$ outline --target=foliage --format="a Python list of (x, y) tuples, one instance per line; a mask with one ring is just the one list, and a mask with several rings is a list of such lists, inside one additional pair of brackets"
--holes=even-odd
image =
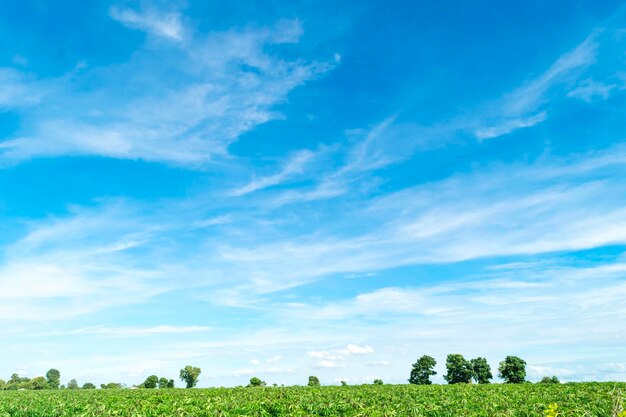
[(464, 383), (470, 383), (473, 375), (473, 371), (470, 362), (465, 359), (462, 354), (448, 354), (446, 361), (447, 374), (443, 377), (449, 384)]
[(559, 384), (560, 382), (557, 376), (547, 377), (549, 376), (545, 376), (537, 383), (544, 383), (555, 384)]
[(46, 374), (47, 383), (47, 387), (51, 389), (58, 389), (60, 385), (60, 379), (61, 375), (59, 370), (53, 368), (49, 370)]
[(490, 383), (490, 381), (493, 377), (490, 367), (486, 359), (482, 357), (474, 358), (470, 362), (472, 370), (472, 377), (477, 383), (481, 384), (485, 384)]
[(42, 390), (48, 388), (48, 383), (47, 379), (42, 376), (38, 376), (30, 380), (30, 389), (37, 390)]
[(83, 385), (82, 389), (96, 389), (96, 386), (92, 383), (88, 382)]
[(195, 387), (198, 381), (199, 375), (202, 373), (200, 368), (187, 365), (186, 367), (180, 370), (180, 379), (186, 383), (186, 388), (191, 388)]
[(111, 382), (109, 383), (100, 385), (101, 389), (120, 389), (122, 386), (122, 384), (120, 383)]
[(433, 370), (436, 365), (436, 361), (432, 356), (424, 355), (417, 360), (412, 366), (412, 368), (408, 382), (412, 384), (423, 385), (429, 385), (433, 383), (430, 381), (430, 377), (438, 373)]
[(524, 360), (516, 356), (507, 356), (504, 361), (500, 362), (498, 370), (499, 372), (498, 376), (503, 379), (504, 379), (506, 383), (522, 383), (525, 381), (526, 373), (526, 368), (525, 370), (526, 363)]
[(234, 388), (221, 388), (186, 390), (58, 390), (17, 392), (13, 391), (0, 391), (0, 417), (7, 417), (244, 417), (487, 417), (542, 417), (551, 404), (558, 404), (558, 417), (613, 417), (612, 398), (614, 387), (626, 391), (625, 383), (569, 383), (565, 384), (510, 384), (402, 385), (325, 386), (314, 389), (303, 387), (284, 387), (256, 389)]
[(67, 389), (71, 389), (71, 390), (75, 389), (79, 389), (79, 387), (77, 381), (74, 379), (73, 379), (69, 381), (67, 385)]
[(266, 382), (257, 377), (252, 377), (247, 387), (262, 387), (266, 386)]
[(308, 381), (308, 386), (320, 386), (321, 384), (319, 378), (316, 376), (309, 376)]
[(374, 379), (373, 384), (376, 385), (383, 385), (383, 383), (382, 379)]
[(150, 375), (144, 382), (142, 385), (143, 388), (152, 389), (158, 388), (157, 387), (159, 383), (159, 377), (156, 375)]
[(348, 385), (346, 381), (345, 380), (341, 380), (340, 382), (341, 386), (346, 386)]

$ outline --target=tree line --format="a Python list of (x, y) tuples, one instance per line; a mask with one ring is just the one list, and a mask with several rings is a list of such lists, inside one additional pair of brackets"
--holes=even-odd
[[(475, 382), (479, 384), (489, 384), (493, 378), (491, 368), (486, 359), (482, 357), (466, 360), (462, 354), (448, 354), (446, 360), (446, 373), (443, 377), (448, 384), (467, 383)], [(87, 382), (80, 387), (75, 379), (70, 380), (67, 385), (60, 384), (61, 374), (58, 369), (50, 369), (45, 376), (39, 376), (32, 378), (21, 377), (15, 372), (8, 381), (0, 380), (0, 390), (23, 390), (66, 389), (94, 389), (98, 388), (93, 383)], [(516, 356), (508, 356), (499, 363), (498, 376), (508, 383), (516, 384), (526, 382), (526, 361)], [(434, 370), (437, 363), (433, 357), (424, 354), (413, 364), (408, 382), (412, 384), (423, 385), (432, 384), (431, 377), (438, 373)], [(132, 387), (148, 389), (168, 389), (175, 388), (175, 380), (155, 375), (149, 375), (143, 383)], [(192, 388), (196, 386), (201, 372), (200, 368), (189, 365), (181, 369), (179, 375), (180, 380), (184, 383), (186, 388)], [(266, 382), (257, 377), (252, 377), (247, 387), (262, 387), (267, 386)], [(124, 387), (121, 383), (112, 382), (100, 385), (100, 389), (119, 389)], [(309, 376), (307, 386), (321, 386), (320, 379), (316, 376)], [(549, 377), (545, 376), (539, 383), (560, 383), (556, 376)], [(382, 379), (375, 379), (373, 383), (378, 386), (383, 384)], [(341, 385), (347, 385), (346, 381), (341, 381)]]
[[(467, 383), (475, 382), (479, 384), (488, 384), (494, 378), (490, 366), (485, 358), (480, 357), (468, 360), (461, 354), (448, 354), (446, 360), (446, 373), (443, 377), (448, 384)], [(499, 363), (498, 372), (498, 377), (503, 379), (506, 383), (513, 384), (517, 384), (526, 382), (526, 363), (522, 358), (515, 356), (507, 356), (504, 360)], [(430, 378), (438, 373), (434, 369), (437, 362), (432, 356), (424, 355), (417, 360), (412, 366), (410, 376), (408, 380), (410, 384), (425, 385), (433, 384)], [(544, 383), (560, 383), (556, 376), (551, 377), (545, 377), (539, 382)]]

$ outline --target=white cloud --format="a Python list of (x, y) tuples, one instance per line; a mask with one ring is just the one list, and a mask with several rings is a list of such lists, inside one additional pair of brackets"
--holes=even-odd
[(236, 196), (240, 196), (280, 184), (295, 175), (302, 173), (305, 167), (316, 155), (315, 153), (308, 150), (303, 150), (298, 152), (289, 159), (282, 168), (280, 172), (276, 174), (255, 179), (243, 186), (232, 191), (231, 195)]
[(182, 40), (184, 31), (181, 21), (181, 15), (177, 12), (164, 13), (152, 8), (140, 11), (136, 11), (131, 9), (116, 7), (110, 8), (110, 16), (114, 19), (131, 28), (143, 30), (157, 36), (176, 41)]
[(582, 80), (577, 87), (568, 92), (567, 96), (579, 99), (589, 103), (608, 99), (612, 91), (617, 88), (617, 84), (611, 84), (609, 85), (589, 79)]
[(329, 360), (321, 360), (317, 362), (316, 361), (315, 367), (320, 368), (343, 368), (347, 366), (343, 363), (340, 363)]

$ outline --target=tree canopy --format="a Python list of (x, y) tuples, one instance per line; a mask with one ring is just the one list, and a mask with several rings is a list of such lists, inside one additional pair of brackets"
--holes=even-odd
[(186, 384), (186, 388), (191, 388), (195, 387), (198, 381), (199, 375), (202, 373), (200, 368), (187, 365), (186, 367), (180, 370), (180, 379)]
[(436, 361), (432, 356), (424, 355), (417, 360), (412, 366), (412, 368), (408, 382), (412, 384), (425, 385), (433, 384), (430, 377), (438, 373), (432, 369), (436, 366)]
[(504, 361), (500, 362), (498, 370), (499, 372), (498, 376), (503, 379), (504, 379), (506, 383), (521, 383), (525, 382), (526, 372), (526, 362), (522, 359), (516, 356), (507, 356)]

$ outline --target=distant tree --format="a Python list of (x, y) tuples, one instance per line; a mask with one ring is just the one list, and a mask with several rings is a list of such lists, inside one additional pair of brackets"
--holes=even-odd
[(67, 386), (68, 389), (79, 389), (79, 387), (77, 381), (75, 379), (71, 379), (68, 383)]
[(155, 375), (150, 375), (144, 382), (142, 385), (143, 388), (152, 389), (153, 389), (157, 388), (159, 381), (159, 377)]
[(383, 385), (383, 383), (382, 379), (374, 379), (373, 384), (378, 385)]
[(60, 373), (61, 372), (54, 368), (49, 370), (46, 374), (47, 384), (49, 389), (58, 389), (60, 385), (60, 377), (61, 377)]
[(550, 384), (559, 384), (560, 382), (557, 376), (547, 377), (549, 376), (544, 376), (539, 382), (539, 383)]
[(96, 386), (92, 383), (89, 382), (85, 383), (82, 387), (82, 389), (96, 389)]
[(171, 379), (169, 380), (168, 381), (166, 385), (166, 388), (175, 388), (175, 381), (173, 379)]
[(506, 381), (504, 383), (522, 383), (525, 381), (526, 373), (526, 368), (525, 370), (526, 363), (524, 360), (516, 356), (507, 356), (504, 361), (500, 362), (498, 370), (499, 371), (498, 376)]
[(346, 381), (345, 380), (341, 380), (340, 382), (341, 386), (346, 386), (348, 385)]
[(169, 382), (167, 378), (161, 377), (158, 381), (158, 387), (159, 389), (163, 389), (167, 388), (167, 386), (168, 382)]
[(201, 373), (201, 368), (195, 367), (189, 365), (184, 368), (180, 370), (180, 379), (186, 383), (186, 388), (191, 388), (195, 387), (198, 381), (199, 376)]
[(0, 380), (0, 391), (5, 390), (6, 390), (6, 381), (5, 381), (1, 379)]
[(252, 377), (247, 387), (262, 387), (266, 386), (266, 382), (257, 377)]
[(42, 390), (48, 388), (48, 382), (45, 377), (41, 376), (39, 376), (30, 380), (30, 385), (28, 388), (35, 390)]
[(472, 377), (477, 383), (482, 384), (488, 384), (493, 377), (490, 367), (486, 359), (482, 357), (474, 358), (470, 362), (472, 370)]
[(321, 384), (319, 378), (316, 376), (309, 376), (308, 381), (308, 386), (320, 386)]
[(433, 369), (436, 365), (436, 361), (432, 356), (424, 355), (417, 360), (412, 366), (412, 368), (408, 382), (412, 384), (425, 385), (433, 384), (431, 380), (430, 382), (430, 377), (437, 374)]
[(119, 383), (111, 382), (109, 383), (100, 385), (101, 389), (119, 389), (123, 386)]
[(446, 361), (447, 374), (443, 377), (449, 384), (464, 383), (470, 383), (473, 373), (471, 364), (460, 354), (448, 354)]

